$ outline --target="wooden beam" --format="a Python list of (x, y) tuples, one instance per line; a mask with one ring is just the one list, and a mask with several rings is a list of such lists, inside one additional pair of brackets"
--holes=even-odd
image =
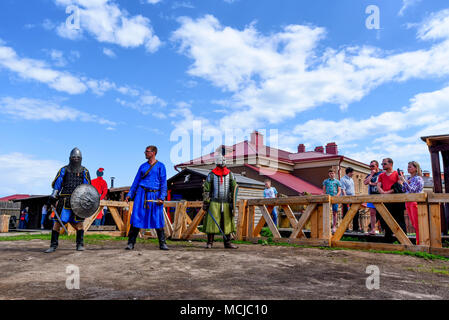
[(181, 239), (188, 239), (190, 235), (192, 235), (197, 228), (199, 224), (203, 218), (206, 213), (202, 208), (200, 210), (195, 216), (193, 220), (189, 225), (186, 231), (182, 234)]
[(430, 246), (433, 248), (442, 248), (441, 224), (441, 221), (440, 204), (430, 204), (429, 207), (430, 208), (429, 213), (429, 220)]
[(104, 208), (101, 204), (100, 206), (94, 215), (84, 220), (83, 229), (86, 231), (88, 231), (91, 226), (96, 219), (97, 215), (98, 217), (99, 212), (103, 210)]
[(428, 203), (449, 203), (449, 193), (429, 193), (428, 196)]
[(129, 205), (127, 217), (126, 226), (126, 236), (128, 236), (131, 225), (131, 217), (132, 215), (134, 202), (130, 200)]
[(304, 235), (303, 231), (302, 230), (309, 219), (314, 210), (316, 209), (317, 203), (313, 203), (309, 204), (300, 218), (296, 227), (297, 228), (294, 228), (290, 238), (295, 239), (293, 238), (298, 238), (299, 235)]
[(236, 230), (237, 228), (236, 235), (236, 239), (240, 241), (242, 241), (244, 236), (244, 232), (245, 224), (244, 226), (245, 216), (246, 212), (247, 200), (239, 200), (238, 209), (237, 225)]
[(254, 229), (253, 233), (253, 237), (257, 237), (261, 234), (260, 233), (266, 222), (264, 216), (262, 215), (257, 225)]
[(362, 250), (370, 250), (393, 251), (402, 251), (423, 252), (429, 252), (429, 247), (423, 246), (408, 245), (398, 244), (376, 243), (370, 242), (363, 242), (341, 241), (332, 242), (332, 247), (336, 247), (353, 249)]
[(253, 237), (254, 232), (255, 214), (255, 206), (251, 205), (253, 206), (248, 205), (248, 220), (247, 227), (248, 225), (247, 233), (247, 237), (248, 239)]
[(281, 206), (290, 222), (292, 228), (296, 228), (298, 223), (298, 222), (294, 214), (289, 205), (284, 205), (282, 206)]
[(260, 209), (267, 223), (269, 228), (273, 235), (273, 238), (281, 238), (281, 236), (278, 229), (277, 228), (272, 219), (270, 213), (267, 208), (266, 206), (259, 206)]
[(449, 144), (439, 144), (441, 145), (437, 145), (429, 146), (429, 151), (432, 153), (445, 152), (449, 151)]
[(399, 241), (402, 244), (411, 246), (412, 244), (410, 240), (396, 221), (388, 210), (383, 203), (373, 203), (377, 210), (393, 233), (394, 233), (396, 237)]
[(343, 204), (364, 203), (368, 202), (375, 203), (375, 202), (380, 203), (408, 202), (427, 202), (427, 193), (411, 193), (409, 194), (375, 194), (371, 195), (351, 196), (347, 196), (331, 197), (331, 204)]
[(123, 221), (119, 214), (118, 209), (115, 207), (111, 207), (113, 206), (109, 207), (108, 206), (109, 211), (110, 211), (113, 218), (117, 226), (120, 231), (126, 231), (124, 222)]
[(332, 237), (331, 240), (332, 243), (340, 240), (344, 234), (347, 229), (348, 226), (358, 211), (361, 205), (362, 204), (352, 204), (350, 208), (348, 212), (347, 212), (340, 225)]
[(330, 202), (327, 202), (322, 204), (322, 213), (323, 211), (322, 218), (322, 229), (323, 227), (322, 237), (323, 239), (327, 239), (328, 243), (328, 245), (330, 245), (331, 237), (331, 227), (332, 215)]
[(175, 214), (174, 229), (172, 237), (174, 239), (180, 239), (181, 237), (185, 222), (186, 210), (186, 202), (184, 201), (185, 202), (180, 202), (177, 204)]
[(115, 201), (105, 200), (101, 200), (100, 202), (100, 206), (114, 207), (121, 208), (127, 208), (129, 205), (130, 204), (124, 201)]
[[(309, 246), (324, 247), (328, 247), (329, 245), (328, 241), (324, 239), (302, 239), (282, 238), (276, 238), (278, 239), (273, 239), (273, 242), (278, 243), (287, 243), (299, 245)], [(249, 238), (246, 240), (254, 243), (258, 243), (259, 240), (263, 240), (265, 238), (256, 237), (252, 237), (254, 238)]]
[(171, 223), (165, 208), (163, 208), (164, 219), (165, 223), (164, 226), (164, 230), (166, 234), (166, 237), (172, 237), (173, 231), (173, 227), (172, 223)]
[(431, 151), (431, 157), (432, 173), (434, 185), (434, 192), (437, 193), (442, 193), (443, 191), (442, 186), (441, 171), (439, 153), (432, 153)]
[(329, 201), (329, 195), (319, 195), (315, 196), (299, 196), (284, 198), (276, 198), (254, 199), (248, 199), (248, 205), (254, 205), (258, 206), (263, 205), (270, 205), (277, 206), (282, 205), (301, 204), (320, 203)]
[(418, 206), (418, 220), (419, 240), (419, 244), (418, 242), (415, 244), (419, 245), (430, 246), (429, 224), (429, 219), (428, 208), (427, 204), (423, 204), (419, 203)]

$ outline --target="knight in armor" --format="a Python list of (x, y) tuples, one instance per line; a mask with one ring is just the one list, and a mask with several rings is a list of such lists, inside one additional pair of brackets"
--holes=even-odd
[(165, 219), (163, 209), (164, 200), (167, 195), (166, 169), (164, 164), (156, 159), (157, 150), (157, 146), (148, 146), (145, 151), (145, 156), (148, 161), (142, 164), (139, 168), (129, 192), (126, 197), (125, 201), (134, 200), (133, 209), (130, 222), (131, 226), (128, 236), (128, 244), (125, 250), (133, 250), (136, 242), (137, 237), (141, 229), (156, 229), (159, 242), (159, 246), (161, 250), (169, 250), (166, 244), (165, 231), (164, 233)]
[[(75, 215), (72, 211), (70, 199), (73, 192), (80, 184), (90, 184), (91, 180), (89, 172), (86, 168), (81, 165), (82, 160), (82, 156), (81, 152), (78, 148), (74, 148), (70, 153), (69, 164), (61, 168), (58, 172), (52, 184), (53, 191), (50, 197), (49, 203), (54, 205), (57, 201), (56, 210), (64, 224), (70, 223), (76, 229), (76, 250), (80, 251), (84, 251), (84, 218), (81, 218)], [(55, 220), (52, 231), (50, 248), (44, 252), (51, 253), (55, 251), (58, 246), (58, 238), (62, 224), (57, 220)]]
[(237, 186), (234, 174), (226, 167), (226, 160), (222, 154), (218, 154), (215, 158), (216, 168), (209, 173), (203, 185), (203, 208), (207, 213), (204, 219), (205, 232), (208, 238), (206, 248), (212, 248), (215, 234), (219, 234), (223, 231), (224, 243), (224, 247), (228, 249), (236, 249), (237, 247), (231, 243), (231, 239), (230, 234), (236, 231), (234, 219), (234, 191)]

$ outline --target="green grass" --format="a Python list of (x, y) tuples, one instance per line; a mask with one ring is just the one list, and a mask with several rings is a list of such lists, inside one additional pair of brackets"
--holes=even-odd
[[(300, 245), (292, 243), (278, 243), (273, 241), (272, 237), (268, 237), (265, 239), (260, 239), (257, 244), (276, 246), (302, 248), (313, 248), (323, 250), (345, 250), (362, 251), (374, 253), (393, 254), (411, 256), (428, 260), (434, 260), (449, 261), (449, 258), (443, 256), (422, 252), (400, 251), (370, 250), (365, 250), (348, 248), (330, 247), (317, 247), (306, 245)], [(95, 234), (93, 235), (85, 235), (84, 238), (86, 244), (100, 244), (105, 241), (113, 241), (126, 242), (128, 238), (126, 237), (117, 237), (106, 235), (101, 235)], [(24, 235), (0, 237), (0, 241), (20, 241), (43, 240), (50, 241), (51, 235), (49, 234), (41, 234), (39, 235)], [(191, 245), (190, 241), (167, 240), (167, 244), (174, 244)], [(137, 243), (158, 243), (158, 239), (144, 239), (138, 238)], [(76, 235), (71, 236), (63, 235), (58, 238), (61, 240), (68, 240), (75, 241)], [(244, 241), (232, 241), (236, 244), (243, 244), (254, 245), (254, 242)], [(435, 269), (435, 273), (445, 274), (449, 273), (449, 266), (447, 270), (443, 270)], [(216, 236), (215, 242), (221, 242), (224, 240), (220, 237)], [(192, 240), (196, 242), (206, 242), (205, 238), (198, 240)]]

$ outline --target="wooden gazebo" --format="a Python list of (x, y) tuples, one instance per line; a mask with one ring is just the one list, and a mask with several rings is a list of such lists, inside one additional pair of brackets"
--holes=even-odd
[[(432, 172), (434, 185), (434, 193), (449, 193), (449, 134), (445, 135), (427, 136), (421, 138), (428, 146), (431, 157)], [(447, 203), (441, 205), (441, 216), (442, 232), (446, 233), (448, 232), (449, 212), (449, 204)], [(443, 165), (443, 171), (441, 170), (440, 159), (440, 153), (441, 153)], [(443, 182), (442, 175), (444, 178), (444, 191), (443, 188)]]

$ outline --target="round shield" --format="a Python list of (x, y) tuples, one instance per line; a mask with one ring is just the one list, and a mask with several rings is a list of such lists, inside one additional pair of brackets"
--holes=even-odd
[(81, 184), (74, 190), (71, 196), (70, 202), (72, 210), (74, 214), (81, 218), (88, 218), (92, 216), (98, 210), (100, 203), (100, 195), (96, 189), (96, 188), (89, 184)]

